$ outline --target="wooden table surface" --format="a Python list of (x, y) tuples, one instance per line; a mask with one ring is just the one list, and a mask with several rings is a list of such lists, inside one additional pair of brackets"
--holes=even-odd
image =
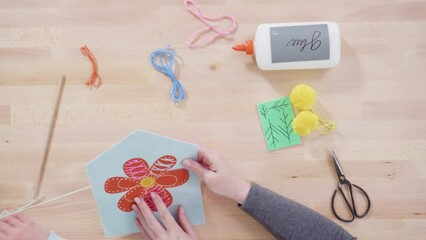
[[(426, 235), (426, 78), (426, 2), (413, 0), (270, 1), (238, 0), (198, 1), (202, 12), (209, 16), (224, 12), (235, 15), (239, 25), (237, 32), (229, 40), (221, 39), (203, 48), (190, 49), (185, 45), (186, 37), (203, 25), (184, 9), (181, 1), (104, 0), (100, 1), (74, 0), (23, 1), (1, 0), (0, 5), (0, 210), (21, 206), (31, 199), (55, 98), (58, 79), (62, 73), (67, 79), (41, 192), (48, 199), (89, 185), (83, 165), (135, 129), (143, 129), (220, 150), (244, 179), (256, 182), (308, 206), (333, 219), (330, 207), (331, 195), (337, 181), (328, 150), (335, 149), (350, 180), (364, 187), (370, 195), (373, 205), (368, 217), (342, 226), (360, 239), (424, 239)], [(335, 21), (340, 25), (342, 45), (341, 62), (337, 67), (325, 70), (277, 71), (260, 71), (251, 58), (231, 50), (232, 45), (253, 38), (257, 24), (261, 23), (315, 21)], [(318, 100), (315, 109), (322, 117), (336, 121), (337, 129), (328, 135), (313, 134), (303, 138), (301, 145), (272, 152), (267, 152), (255, 104), (288, 95), (297, 83), (309, 84), (317, 90)], [(103, 234), (100, 220), (91, 191), (87, 190), (29, 211), (28, 215), (49, 229), (53, 229), (67, 239), (103, 239)], [(202, 239), (273, 239), (267, 231), (229, 200), (215, 195), (203, 187), (203, 194), (207, 225), (197, 227)], [(182, 106), (176, 106), (169, 100), (170, 80), (152, 68), (149, 61), (150, 52), (171, 44), (180, 58), (179, 78), (189, 93), (188, 101)], [(84, 85), (91, 73), (91, 64), (78, 49), (86, 44), (97, 58), (104, 84), (101, 88), (91, 90)], [(122, 239), (137, 239), (136, 235)]]

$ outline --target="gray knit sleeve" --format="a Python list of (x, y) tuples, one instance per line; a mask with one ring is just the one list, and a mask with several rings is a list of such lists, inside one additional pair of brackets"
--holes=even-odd
[(273, 235), (279, 239), (294, 240), (299, 239), (308, 240), (312, 239), (319, 240), (351, 240), (356, 239), (343, 229), (343, 228), (327, 218), (312, 210), (298, 203), (277, 194), (255, 183), (252, 183), (249, 193), (244, 204), (240, 207), (254, 218), (270, 231)]

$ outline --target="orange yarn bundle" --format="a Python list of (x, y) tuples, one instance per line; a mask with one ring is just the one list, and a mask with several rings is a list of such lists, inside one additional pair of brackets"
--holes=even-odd
[(83, 55), (87, 56), (90, 60), (92, 64), (92, 73), (91, 77), (87, 82), (86, 84), (91, 87), (94, 86), (95, 88), (99, 88), (102, 84), (102, 78), (99, 76), (98, 71), (98, 67), (97, 62), (95, 58), (87, 46), (84, 46), (80, 48), (80, 49)]

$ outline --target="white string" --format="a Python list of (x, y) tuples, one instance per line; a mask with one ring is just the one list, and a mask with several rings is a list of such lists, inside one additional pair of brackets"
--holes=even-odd
[[(25, 209), (29, 207), (30, 206), (31, 206), (43, 198), (44, 198), (44, 195), (41, 195), (39, 196), (27, 204), (19, 208), (14, 212), (17, 212), (21, 210), (21, 209)], [(4, 211), (0, 214), (0, 219), (7, 216), (11, 214), (9, 211), (6, 210)]]
[(43, 205), (50, 202), (55, 201), (62, 198), (69, 196), (74, 194), (91, 188), (90, 186), (86, 186), (88, 187), (81, 188), (71, 192), (58, 196), (42, 202), (35, 204), (38, 201), (42, 198), (43, 198), (43, 195), (40, 196), (33, 200), (29, 203), (23, 206), (12, 212), (6, 211), (2, 212), (0, 215), (0, 219), (1, 219), (14, 214), (25, 211), (29, 209), (34, 208), (38, 206)]

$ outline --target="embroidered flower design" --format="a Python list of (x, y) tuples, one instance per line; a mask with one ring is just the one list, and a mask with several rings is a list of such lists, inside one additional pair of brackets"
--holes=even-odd
[(134, 203), (134, 198), (139, 197), (143, 198), (153, 212), (158, 210), (150, 196), (150, 192), (156, 192), (162, 199), (167, 207), (168, 207), (172, 204), (173, 198), (169, 191), (166, 188), (176, 187), (186, 183), (189, 178), (189, 171), (184, 169), (169, 170), (175, 165), (177, 161), (175, 157), (170, 155), (165, 155), (156, 160), (150, 168), (145, 160), (141, 158), (134, 158), (125, 162), (123, 166), (123, 170), (128, 177), (112, 177), (107, 180), (104, 185), (105, 192), (112, 194), (128, 191), (118, 202), (118, 208), (123, 211), (127, 212), (132, 211), (132, 206)]

